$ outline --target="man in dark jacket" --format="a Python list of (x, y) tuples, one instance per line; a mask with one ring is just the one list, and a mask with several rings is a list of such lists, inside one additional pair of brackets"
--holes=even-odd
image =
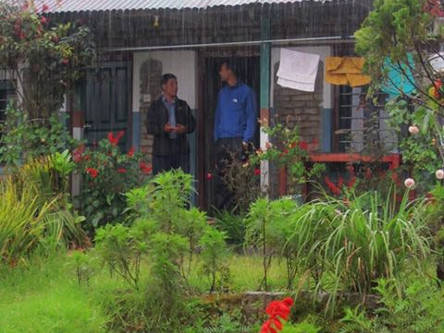
[(152, 103), (147, 115), (147, 120), (146, 124), (148, 133), (154, 135), (153, 154), (153, 173), (156, 174), (163, 171), (180, 168), (185, 172), (189, 172), (189, 145), (185, 134), (193, 132), (195, 128), (195, 120), (187, 103), (183, 100), (177, 98), (178, 86), (176, 75), (170, 74), (163, 74), (161, 81), (162, 96)]

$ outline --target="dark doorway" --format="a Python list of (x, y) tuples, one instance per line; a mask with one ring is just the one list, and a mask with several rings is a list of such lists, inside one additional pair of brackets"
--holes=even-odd
[(87, 73), (87, 78), (81, 86), (81, 104), (85, 114), (85, 138), (89, 145), (97, 142), (106, 137), (108, 132), (117, 132), (122, 130), (126, 133), (119, 143), (119, 145), (123, 151), (128, 151), (130, 142), (130, 134), (129, 117), (131, 110), (131, 68), (130, 63), (126, 62), (111, 63), (101, 64), (99, 68), (91, 70)]
[[(214, 193), (213, 182), (207, 178), (208, 171), (212, 170), (215, 162), (214, 155), (214, 139), (213, 135), (214, 121), (214, 116), (217, 103), (218, 94), (223, 85), (219, 77), (219, 70), (221, 63), (228, 58), (216, 57), (204, 57), (201, 64), (200, 87), (201, 93), (199, 123), (198, 164), (199, 176), (199, 205), (204, 209), (211, 211), (214, 201)], [(259, 106), (260, 78), (260, 60), (259, 56), (243, 56), (239, 57), (230, 57), (230, 61), (236, 67), (240, 81), (250, 86), (256, 94), (257, 104)], [(260, 133), (256, 130), (255, 145), (259, 147)], [(257, 108), (258, 116), (259, 118), (259, 107)]]

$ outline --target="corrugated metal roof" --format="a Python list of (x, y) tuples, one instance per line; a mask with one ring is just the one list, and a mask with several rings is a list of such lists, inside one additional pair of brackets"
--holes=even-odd
[[(130, 10), (173, 9), (178, 10), (185, 9), (203, 9), (220, 6), (239, 6), (253, 4), (259, 5), (268, 4), (291, 3), (295, 3), (307, 1), (320, 2), (328, 2), (333, 0), (35, 0), (34, 3), (39, 11), (45, 3), (49, 8), (48, 12), (56, 13), (69, 12), (96, 11), (117, 11)], [(22, 3), (26, 0), (8, 0), (11, 2), (18, 3)]]

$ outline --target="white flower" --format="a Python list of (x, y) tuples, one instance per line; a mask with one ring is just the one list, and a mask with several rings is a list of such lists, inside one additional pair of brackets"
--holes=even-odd
[(435, 173), (436, 178), (440, 180), (444, 179), (444, 169), (438, 169)]
[(410, 134), (415, 135), (419, 133), (419, 128), (417, 126), (413, 125), (414, 126), (409, 126), (408, 130)]
[(413, 178), (407, 178), (406, 180), (405, 178), (404, 185), (409, 189), (410, 189), (414, 188), (415, 184), (415, 182)]

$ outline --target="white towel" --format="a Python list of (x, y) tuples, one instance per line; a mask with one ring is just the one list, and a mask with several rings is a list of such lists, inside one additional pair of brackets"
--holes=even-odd
[(280, 65), (277, 73), (278, 79), (277, 83), (284, 87), (310, 92), (314, 92), (320, 57), (319, 55), (315, 54), (305, 53), (288, 49), (282, 48), (280, 54)]

